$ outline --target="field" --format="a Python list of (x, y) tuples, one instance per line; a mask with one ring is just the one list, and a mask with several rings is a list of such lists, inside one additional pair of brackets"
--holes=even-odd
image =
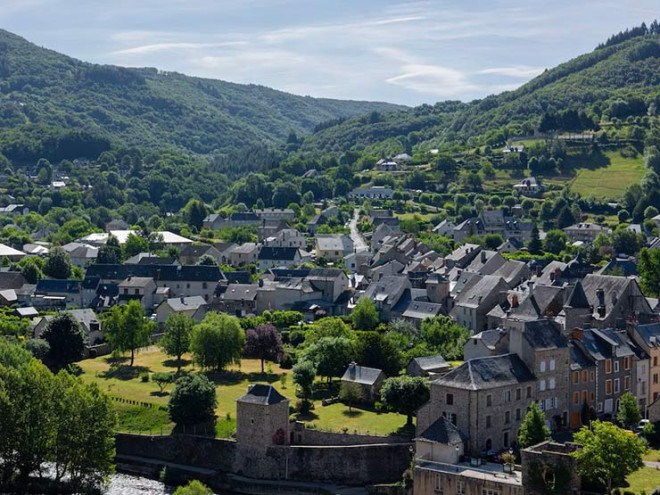
[(572, 192), (578, 193), (585, 198), (591, 195), (598, 198), (619, 199), (628, 185), (639, 182), (644, 174), (644, 164), (641, 156), (634, 158), (623, 157), (619, 152), (608, 151), (603, 154), (607, 159), (607, 163), (585, 166), (575, 164), (576, 175), (570, 186)]
[(621, 489), (621, 491), (630, 491), (636, 494), (640, 494), (643, 490), (648, 495), (649, 495), (653, 492), (655, 488), (660, 486), (660, 470), (646, 466), (627, 477), (627, 479), (629, 486)]
[[(169, 419), (166, 409), (171, 384), (162, 395), (158, 386), (150, 380), (142, 381), (141, 375), (161, 371), (176, 372), (175, 362), (167, 357), (155, 346), (137, 353), (133, 369), (129, 367), (127, 360), (114, 361), (108, 356), (85, 360), (79, 363), (83, 371), (82, 377), (85, 381), (96, 383), (115, 400), (119, 421), (119, 429), (123, 431), (139, 431), (157, 433), (169, 433), (174, 426)], [(243, 359), (240, 367), (234, 366), (224, 372), (209, 375), (217, 387), (218, 405), (216, 409), (217, 422), (215, 430), (217, 436), (226, 437), (231, 435), (235, 428), (235, 400), (245, 394), (250, 383), (271, 383), (294, 404), (297, 400), (290, 370), (281, 369), (277, 364), (270, 364), (262, 375), (259, 360)], [(386, 435), (395, 432), (405, 425), (406, 419), (402, 415), (390, 413), (377, 413), (371, 410), (355, 408), (351, 411), (341, 403), (323, 407), (320, 400), (315, 400), (315, 409), (303, 417), (296, 418), (320, 430), (340, 432), (345, 427), (351, 432), (366, 434)], [(193, 366), (188, 356), (184, 361), (183, 372), (193, 371)], [(154, 405), (149, 408), (143, 404)], [(314, 396), (320, 398), (322, 394)]]

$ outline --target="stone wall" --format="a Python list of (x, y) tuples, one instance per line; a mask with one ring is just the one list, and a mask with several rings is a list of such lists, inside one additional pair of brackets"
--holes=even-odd
[(526, 495), (541, 495), (548, 492), (548, 486), (552, 486), (556, 493), (574, 494), (580, 493), (581, 481), (577, 469), (577, 461), (570, 454), (578, 448), (575, 444), (559, 444), (547, 441), (521, 451), (522, 462), (522, 474)]
[(383, 436), (354, 434), (349, 431), (345, 433), (329, 432), (305, 428), (303, 423), (292, 423), (290, 429), (293, 433), (293, 445), (320, 446), (335, 446), (358, 445), (381, 444), (392, 444), (409, 443), (411, 440), (397, 436)]
[(232, 440), (210, 438), (190, 435), (150, 436), (118, 434), (116, 441), (117, 455), (142, 457), (155, 460), (216, 470), (221, 473), (230, 473), (260, 479), (304, 481), (316, 481), (349, 485), (360, 485), (398, 481), (410, 462), (410, 443), (381, 444), (342, 446), (273, 446), (263, 449), (239, 444)]

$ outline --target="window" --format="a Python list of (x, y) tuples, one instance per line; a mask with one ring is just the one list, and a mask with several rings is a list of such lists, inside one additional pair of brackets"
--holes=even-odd
[(612, 363), (610, 359), (607, 359), (605, 363), (605, 370), (608, 374), (612, 372)]
[(505, 424), (509, 424), (510, 422), (510, 411), (505, 411), (504, 420)]
[(603, 410), (603, 403), (601, 402), (599, 402), (597, 406), (597, 410), (598, 412), (602, 412)]
[(606, 380), (605, 385), (606, 385), (605, 388), (606, 394), (608, 395), (612, 394), (612, 380)]
[(615, 361), (614, 362), (614, 372), (617, 373), (618, 373), (620, 368), (619, 367), (619, 361), (617, 360)]
[(503, 446), (506, 448), (510, 447), (509, 446), (509, 432), (504, 432), (503, 435)]
[(554, 406), (554, 400), (551, 398), (547, 398), (549, 399), (545, 399), (545, 409), (543, 410), (549, 410), (553, 408)]
[(207, 282), (203, 282), (202, 284), (202, 288), (205, 289), (207, 289), (208, 285)]
[(521, 400), (522, 392), (521, 388), (517, 388), (516, 391), (516, 400)]
[(587, 391), (585, 390), (583, 390), (581, 394), (582, 403), (586, 403), (587, 401)]
[(139, 289), (134, 289), (134, 293), (135, 295), (139, 295)]
[(128, 295), (129, 289), (125, 288), (122, 290), (125, 292), (122, 292), (126, 295)]
[(620, 392), (620, 378), (619, 380), (618, 378), (614, 380), (614, 393), (617, 394)]
[(491, 417), (492, 416), (488, 415), (486, 417), (486, 428), (490, 428), (491, 426)]
[(486, 406), (488, 407), (492, 406), (492, 397), (490, 394), (486, 396)]
[(435, 491), (438, 492), (442, 492), (442, 479), (440, 474), (437, 474), (436, 477)]
[(594, 382), (595, 380), (595, 373), (596, 372), (592, 371), (590, 373), (590, 382)]
[(624, 390), (628, 391), (629, 389), (630, 391), (630, 378), (629, 376), (625, 376), (624, 379)]
[(465, 495), (465, 482), (463, 481), (458, 481), (457, 484), (457, 495)]
[(579, 382), (579, 373), (578, 371), (574, 371), (572, 377), (573, 384), (578, 384)]
[(503, 399), (505, 403), (511, 402), (511, 391), (509, 390), (507, 390), (503, 392)]
[(654, 384), (658, 384), (658, 375), (657, 373), (653, 375), (653, 382)]
[(539, 381), (539, 390), (541, 391), (545, 391), (546, 387), (546, 383), (544, 379)]
[(632, 358), (633, 357), (629, 356), (625, 358), (624, 359), (624, 368), (625, 370), (629, 370), (631, 368), (632, 364)]
[(501, 495), (501, 491), (499, 490), (482, 488), (482, 495)]
[(521, 410), (522, 409), (518, 408), (516, 410), (516, 419), (517, 421), (521, 420)]
[(594, 402), (595, 398), (595, 394), (594, 392), (590, 392), (590, 401), (593, 402)]
[(573, 395), (573, 404), (578, 404), (579, 402), (579, 394), (578, 392), (574, 392)]
[(527, 387), (526, 396), (527, 398), (531, 398), (532, 396), (532, 387), (530, 386)]
[(588, 371), (584, 370), (582, 372), (582, 382), (586, 383), (587, 381), (588, 375), (587, 377), (587, 372)]
[(449, 405), (453, 405), (453, 394), (448, 393), (447, 395), (446, 393), (446, 404)]
[(456, 413), (450, 413), (449, 415), (449, 419), (451, 423), (455, 426), (457, 425), (457, 417)]
[(549, 389), (552, 390), (555, 388), (555, 380), (554, 378), (550, 378), (549, 381)]
[(658, 360), (657, 356), (654, 356), (653, 361), (653, 366), (657, 366), (658, 364)]
[(543, 400), (539, 400), (538, 403), (539, 408), (541, 411), (545, 411), (545, 401)]
[(540, 366), (540, 372), (545, 372), (546, 370), (546, 365), (545, 361), (541, 361)]
[(555, 360), (553, 359), (552, 358), (549, 362), (549, 367), (550, 371), (554, 371), (555, 369)]

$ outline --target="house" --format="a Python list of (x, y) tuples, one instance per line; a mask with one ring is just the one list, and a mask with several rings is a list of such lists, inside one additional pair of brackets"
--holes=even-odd
[(153, 279), (159, 288), (169, 288), (169, 297), (184, 297), (200, 295), (210, 302), (213, 298), (214, 294), (219, 282), (224, 278), (222, 271), (216, 266), (190, 265), (130, 265), (108, 264), (94, 264), (87, 267), (85, 279), (98, 278), (101, 284), (119, 283), (130, 276), (139, 277), (148, 277)]
[(593, 329), (574, 329), (571, 333), (571, 342), (595, 364), (595, 394), (591, 404), (599, 418), (612, 419), (617, 413), (620, 396), (632, 390), (633, 369), (635, 353), (629, 344), (629, 340), (624, 332), (618, 332), (612, 329)]
[(161, 257), (149, 252), (141, 252), (131, 257), (126, 259), (124, 262), (125, 265), (180, 265), (176, 258), (170, 257)]
[(260, 245), (250, 242), (234, 247), (229, 253), (229, 257), (228, 261), (231, 266), (237, 267), (257, 262), (260, 248)]
[(191, 318), (198, 322), (202, 321), (206, 313), (207, 304), (203, 297), (199, 296), (193, 296), (189, 297), (171, 298), (165, 300), (158, 305), (155, 311), (156, 317), (156, 322), (160, 324), (164, 323), (171, 314), (182, 314)]
[(463, 351), (465, 361), (477, 358), (500, 355), (509, 352), (509, 333), (504, 328), (496, 328), (498, 329), (486, 330), (472, 335), (468, 341), (464, 345)]
[(119, 303), (127, 303), (131, 300), (138, 300), (141, 304), (148, 312), (152, 310), (154, 306), (154, 299), (157, 287), (153, 277), (142, 277), (130, 275), (118, 284), (119, 290)]
[(249, 386), (247, 393), (236, 400), (237, 405), (236, 414), (236, 440), (241, 445), (246, 445), (264, 450), (273, 445), (289, 444), (289, 400), (278, 392), (273, 386), (264, 384), (254, 384)]
[(456, 224), (450, 220), (444, 219), (433, 228), (433, 232), (439, 235), (446, 236), (452, 238), (453, 234), (453, 230), (456, 226)]
[(385, 375), (382, 370), (358, 365), (355, 362), (351, 362), (341, 379), (341, 384), (355, 384), (359, 386), (362, 392), (364, 402), (372, 403), (379, 399), (382, 385), (385, 379)]
[(392, 199), (394, 192), (391, 188), (383, 187), (385, 186), (371, 186), (373, 187), (361, 188), (357, 188), (352, 190), (349, 194), (350, 197), (354, 199)]
[(105, 224), (105, 230), (106, 232), (110, 232), (114, 230), (128, 230), (130, 226), (129, 227), (128, 223), (121, 219), (113, 219)]
[(401, 153), (393, 157), (392, 160), (396, 163), (403, 164), (408, 163), (412, 161), (412, 157), (409, 154), (405, 153)]
[(15, 249), (11, 247), (4, 244), (0, 243), (0, 259), (6, 258), (10, 261), (19, 261), (27, 255), (23, 252)]
[(14, 289), (6, 289), (4, 290), (0, 290), (0, 306), (12, 306), (18, 302), (18, 297)]
[(0, 208), (0, 215), (12, 216), (17, 215), (21, 215), (23, 216), (29, 214), (29, 209), (22, 204), (10, 204)]
[(66, 306), (83, 306), (82, 301), (82, 294), (81, 281), (77, 280), (42, 279), (37, 281), (32, 300), (34, 306), (45, 307), (56, 307), (63, 303)]
[(259, 242), (263, 243), (267, 239), (277, 235), (280, 231), (288, 228), (288, 223), (284, 220), (262, 220), (261, 224), (259, 225), (257, 233)]
[(99, 248), (91, 245), (77, 242), (72, 242), (61, 246), (69, 255), (70, 260), (73, 266), (76, 266), (82, 268), (95, 261), (98, 255)]
[(453, 308), (450, 313), (456, 320), (458, 324), (467, 328), (474, 333), (487, 329), (488, 325), (488, 314), (496, 305), (500, 304), (505, 300), (509, 285), (500, 276), (487, 275), (485, 276), (475, 275), (467, 283), (460, 293), (455, 299)]
[(238, 317), (243, 317), (250, 314), (256, 314), (256, 302), (258, 285), (247, 283), (248, 284), (241, 283), (237, 284), (229, 284), (219, 296), (219, 297), (213, 304), (212, 309), (234, 315)]
[(258, 266), (260, 270), (276, 267), (282, 267), (297, 266), (302, 262), (301, 249), (294, 247), (272, 247), (264, 246), (259, 250), (258, 257)]
[(410, 376), (417, 376), (434, 378), (438, 375), (442, 375), (452, 369), (452, 365), (448, 364), (442, 356), (438, 354), (439, 355), (412, 358), (406, 367), (406, 374)]
[(221, 214), (210, 214), (203, 220), (202, 229), (217, 230), (227, 227), (240, 227), (257, 225), (261, 223), (261, 219), (253, 212), (235, 212), (224, 218)]
[(306, 224), (307, 230), (309, 232), (313, 235), (316, 233), (320, 226), (325, 224), (328, 222), (328, 218), (324, 214), (320, 213), (313, 216)]
[(443, 416), (468, 438), (466, 453), (477, 457), (482, 452), (491, 453), (510, 448), (516, 440), (518, 431), (530, 402), (536, 399), (536, 389), (535, 376), (516, 354), (505, 354), (497, 356), (471, 359), (437, 379), (431, 382), (431, 396), (429, 402), (418, 410), (416, 429), (418, 436)]
[(291, 247), (302, 249), (305, 249), (307, 244), (307, 239), (298, 230), (287, 228), (279, 231), (273, 235), (263, 240), (263, 247), (276, 247), (278, 248)]
[(609, 235), (611, 230), (603, 226), (591, 223), (578, 223), (562, 229), (564, 231), (572, 242), (576, 242), (580, 241), (590, 245), (600, 234)]
[(524, 178), (518, 183), (513, 186), (513, 191), (526, 196), (535, 196), (539, 194), (542, 190), (542, 188), (540, 180), (534, 177), (527, 177), (529, 178)]
[[(103, 335), (100, 321), (92, 309), (74, 309), (65, 311), (72, 315), (75, 320), (80, 324), (84, 332), (86, 345), (91, 346), (96, 345), (103, 340)], [(46, 315), (35, 322), (33, 333), (34, 338), (40, 338), (47, 327), (49, 321), (51, 321), (56, 315)]]
[(637, 377), (639, 382), (643, 381), (647, 384), (648, 390), (649, 403), (657, 400), (660, 396), (660, 323), (638, 324), (634, 322), (630, 322), (627, 326), (627, 331), (630, 337), (649, 357), (649, 368), (646, 374), (639, 374)]
[(27, 281), (21, 272), (13, 271), (0, 271), (0, 290), (13, 289), (19, 289), (25, 285)]
[(194, 242), (190, 239), (169, 231), (158, 231), (154, 233), (157, 239), (158, 238), (160, 243), (166, 247), (172, 247), (180, 249)]
[(459, 242), (463, 242), (465, 238), (474, 235), (483, 236), (487, 234), (497, 234), (501, 235), (503, 239), (515, 239), (521, 242), (528, 242), (531, 238), (531, 234), (533, 227), (532, 222), (520, 220), (516, 217), (505, 216), (503, 210), (484, 210), (476, 217), (468, 219), (456, 226), (453, 230), (453, 239)]
[(374, 303), (377, 310), (383, 319), (387, 320), (391, 319), (395, 308), (404, 294), (405, 291), (411, 289), (411, 285), (409, 280), (406, 276), (396, 275), (386, 275), (377, 281), (373, 281), (367, 288), (362, 296), (371, 299)]
[(203, 256), (209, 256), (219, 264), (222, 254), (215, 246), (206, 244), (189, 244), (183, 247), (179, 255), (179, 260), (181, 264), (188, 265), (193, 265), (198, 263)]
[(340, 259), (354, 251), (353, 241), (349, 237), (344, 234), (317, 234), (315, 238), (315, 251), (317, 259), (324, 258), (329, 261), (335, 261)]
[(295, 216), (295, 212), (291, 209), (269, 208), (265, 208), (263, 209), (258, 209), (254, 212), (260, 220), (288, 220), (286, 221), (294, 220)]
[(305, 279), (312, 287), (316, 291), (321, 292), (321, 298), (329, 302), (334, 303), (349, 289), (349, 281), (347, 276), (342, 270), (334, 268), (315, 268), (310, 270)]
[(385, 171), (389, 172), (393, 171), (397, 171), (399, 170), (399, 166), (396, 161), (390, 160), (380, 159), (376, 164), (376, 165), (375, 169), (379, 171)]
[(405, 320), (409, 321), (419, 328), (424, 320), (427, 318), (432, 318), (445, 313), (445, 308), (444, 304), (425, 301), (409, 300), (404, 308), (402, 307), (395, 307), (394, 312), (401, 312), (401, 317)]
[(49, 249), (45, 245), (37, 243), (31, 243), (27, 244), (24, 244), (22, 248), (23, 252), (30, 256), (45, 256), (49, 253)]

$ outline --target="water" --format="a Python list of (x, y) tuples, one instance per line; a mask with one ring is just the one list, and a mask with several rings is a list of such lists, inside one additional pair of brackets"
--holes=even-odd
[(105, 495), (169, 495), (173, 493), (176, 488), (170, 487), (158, 481), (146, 478), (133, 476), (122, 474), (115, 474), (110, 476), (110, 483)]

